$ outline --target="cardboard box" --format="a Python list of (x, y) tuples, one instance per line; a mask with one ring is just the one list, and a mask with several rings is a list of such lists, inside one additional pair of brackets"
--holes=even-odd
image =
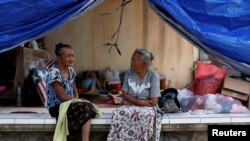
[(226, 89), (222, 89), (222, 90), (221, 94), (233, 97), (234, 98), (245, 101), (249, 100), (248, 99), (248, 95), (243, 93), (238, 92)]
[(221, 92), (221, 94), (227, 95), (240, 100), (247, 101), (250, 94), (250, 83), (246, 81), (236, 79), (232, 78), (226, 77), (224, 81), (223, 88)]

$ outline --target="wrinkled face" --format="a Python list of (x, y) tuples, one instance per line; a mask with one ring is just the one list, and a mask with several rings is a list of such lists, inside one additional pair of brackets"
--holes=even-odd
[(66, 67), (72, 67), (74, 62), (74, 53), (73, 49), (69, 48), (62, 48), (61, 51), (61, 55), (59, 56), (57, 56), (58, 62), (60, 63)]
[(144, 67), (145, 67), (145, 66), (144, 62), (140, 59), (141, 55), (137, 53), (134, 53), (131, 59), (131, 68), (135, 71), (139, 70)]

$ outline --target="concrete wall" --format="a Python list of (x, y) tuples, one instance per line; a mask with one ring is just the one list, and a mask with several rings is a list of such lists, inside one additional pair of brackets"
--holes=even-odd
[[(0, 132), (0, 141), (52, 141), (53, 139), (53, 132)], [(207, 141), (207, 132), (205, 131), (190, 131), (186, 132), (176, 131), (174, 132), (162, 132), (161, 135), (160, 141)], [(90, 137), (90, 141), (106, 141), (107, 139), (108, 132), (91, 132)], [(74, 141), (78, 141), (76, 138)]]
[[(75, 51), (76, 62), (74, 67), (78, 73), (84, 70), (88, 70), (92, 69), (103, 70), (109, 66), (110, 66), (118, 70), (124, 70), (129, 68), (130, 62), (130, 58), (135, 48), (146, 48), (153, 52), (155, 59), (153, 63), (153, 68), (165, 76), (172, 81), (171, 86), (174, 87), (180, 88), (192, 81), (192, 72), (194, 56), (197, 56), (197, 50), (189, 43), (165, 23), (141, 0), (134, 0), (125, 7), (118, 43), (122, 53), (121, 57), (114, 48), (108, 53), (109, 48), (103, 46), (104, 43), (111, 42), (111, 37), (117, 28), (120, 16), (120, 11), (114, 11), (120, 4), (121, 1), (117, 0), (103, 0), (105, 1), (91, 11), (82, 16), (81, 16), (46, 36), (45, 41), (46, 48), (54, 55), (54, 45), (59, 42), (67, 43), (72, 45)], [(101, 13), (112, 12), (110, 15), (102, 16)]]

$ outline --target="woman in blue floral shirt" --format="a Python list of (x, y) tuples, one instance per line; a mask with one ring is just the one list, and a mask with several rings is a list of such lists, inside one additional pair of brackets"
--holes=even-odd
[[(74, 52), (70, 45), (60, 43), (56, 45), (55, 53), (57, 58), (57, 63), (54, 67), (50, 68), (48, 76), (46, 80), (47, 105), (50, 115), (54, 117), (58, 118), (59, 114), (59, 108), (61, 103), (67, 101), (78, 98), (78, 93), (76, 88), (75, 81), (76, 74), (72, 68), (74, 60)], [(68, 126), (69, 131), (70, 135), (77, 133), (81, 133), (82, 140), (89, 141), (89, 136), (91, 124), (91, 119), (96, 116), (93, 105), (86, 100), (82, 100), (85, 102), (79, 102), (71, 103), (67, 110)]]

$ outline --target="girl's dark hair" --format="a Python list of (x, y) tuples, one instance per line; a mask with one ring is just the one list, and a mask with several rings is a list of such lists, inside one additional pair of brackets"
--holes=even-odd
[(56, 56), (61, 56), (62, 54), (61, 49), (64, 48), (71, 48), (71, 46), (67, 44), (64, 44), (60, 42), (61, 43), (56, 44), (55, 47), (55, 52)]

